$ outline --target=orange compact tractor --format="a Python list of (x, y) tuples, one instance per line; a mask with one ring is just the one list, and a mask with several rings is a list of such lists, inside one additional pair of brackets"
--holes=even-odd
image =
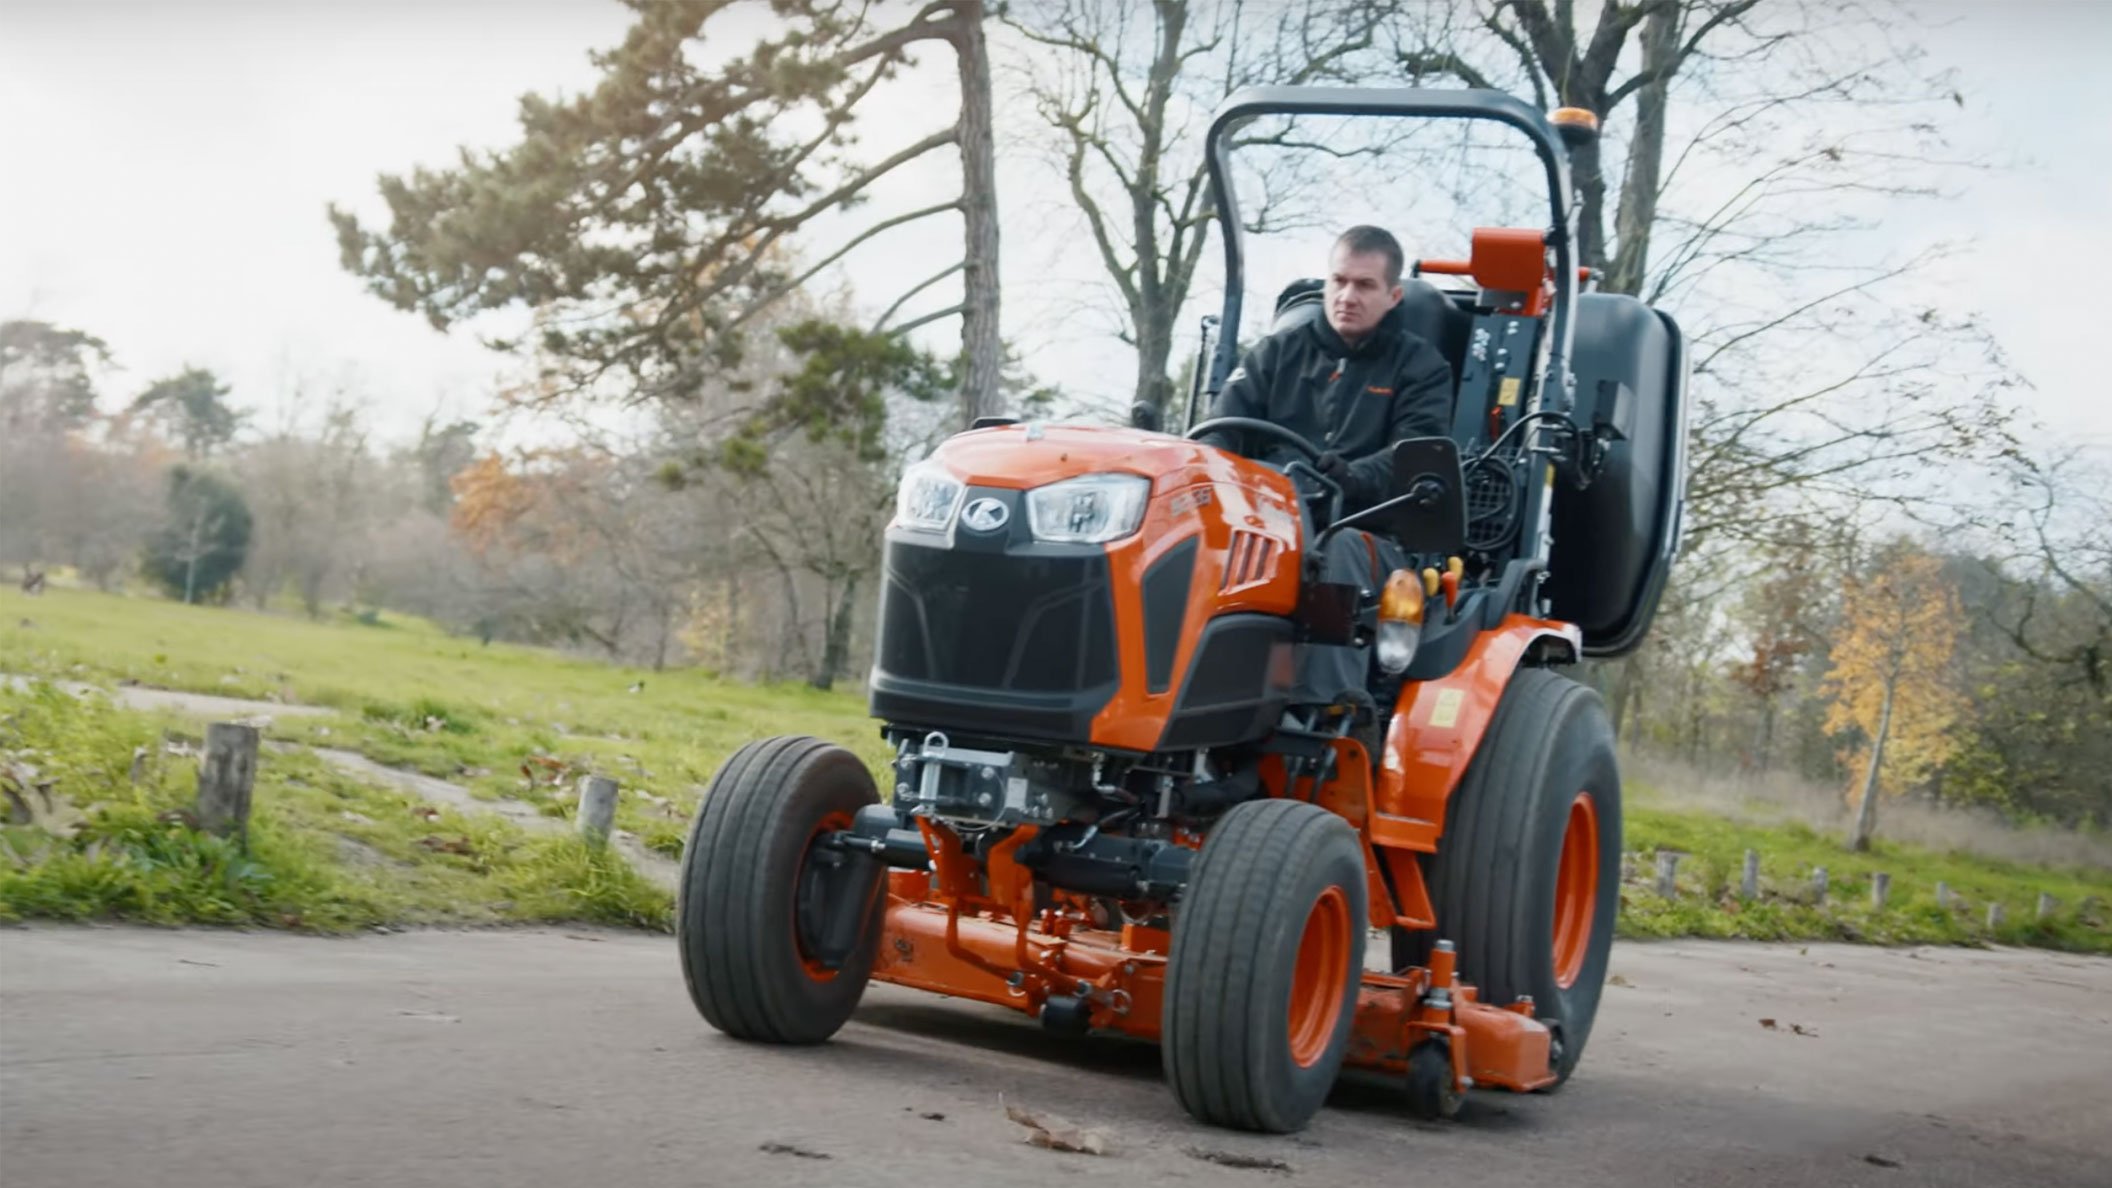
[[(1233, 129), (1255, 116), (1312, 115), (1493, 120), (1524, 134), (1543, 166), (1551, 214), (1546, 228), (1476, 230), (1465, 261), (1420, 261), (1392, 317), (1448, 355), (1458, 384), (1451, 434), (1394, 447), (1394, 497), (1345, 519), (1340, 493), (1312, 463), (1319, 447), (1266, 421), (1204, 420), (1183, 433), (997, 421), (953, 437), (905, 475), (888, 532), (870, 706), (894, 755), (882, 789), (852, 752), (809, 737), (777, 737), (743, 746), (716, 775), (689, 832), (679, 903), (679, 954), (693, 1001), (712, 1026), (744, 1040), (821, 1042), (847, 1021), (870, 979), (1018, 1009), (1059, 1031), (1102, 1029), (1159, 1042), (1173, 1095), (1197, 1118), (1230, 1127), (1287, 1132), (1308, 1123), (1344, 1064), (1399, 1075), (1413, 1113), (1448, 1117), (1467, 1089), (1546, 1090), (1574, 1071), (1593, 1027), (1616, 917), (1622, 807), (1613, 736), (1601, 700), (1562, 666), (1631, 650), (1646, 632), (1675, 551), (1682, 500), (1686, 355), (1675, 323), (1632, 297), (1591, 292), (1575, 260), (1568, 151), (1595, 134), (1588, 112), (1542, 113), (1496, 92), (1265, 88), (1231, 97), (1211, 125), (1211, 178), (1226, 246), (1227, 298), (1199, 394), (1214, 394), (1234, 365), (1244, 269), (1227, 159)], [(1391, 537), (1412, 560), (1374, 589), (1323, 580), (1319, 560), (1330, 538), (1355, 526)], [(1362, 648), (1370, 701), (1300, 703), (1301, 650)], [(1321, 313), (1312, 286), (1292, 285), (1278, 305), (1274, 330)]]

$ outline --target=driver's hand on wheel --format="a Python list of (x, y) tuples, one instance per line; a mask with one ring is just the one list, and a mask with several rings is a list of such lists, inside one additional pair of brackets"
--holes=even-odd
[(1345, 486), (1350, 482), (1351, 470), (1348, 462), (1337, 452), (1329, 451), (1322, 454), (1318, 460), (1317, 469), (1332, 482)]

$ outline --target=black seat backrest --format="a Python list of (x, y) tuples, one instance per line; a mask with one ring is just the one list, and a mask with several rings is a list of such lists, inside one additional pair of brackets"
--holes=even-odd
[[(1402, 301), (1381, 321), (1381, 328), (1410, 332), (1434, 344), (1450, 364), (1455, 394), (1462, 372), (1474, 315), (1432, 283), (1414, 278), (1404, 278)], [(1323, 315), (1324, 283), (1316, 278), (1294, 281), (1279, 294), (1269, 332), (1273, 334), (1317, 320)]]
[(1447, 360), (1451, 368), (1455, 392), (1464, 369), (1464, 363), (1474, 317), (1472, 313), (1435, 285), (1416, 278), (1402, 280), (1403, 299), (1389, 315), (1389, 319), (1397, 319), (1400, 327), (1431, 342)]

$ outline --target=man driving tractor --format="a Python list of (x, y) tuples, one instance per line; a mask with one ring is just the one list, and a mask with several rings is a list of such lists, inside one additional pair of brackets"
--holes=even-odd
[[(1211, 416), (1262, 419), (1291, 430), (1324, 450), (1316, 469), (1342, 490), (1342, 515), (1360, 511), (1393, 495), (1390, 448), (1399, 440), (1445, 435), (1450, 420), (1454, 383), (1451, 367), (1435, 345), (1413, 333), (1382, 324), (1403, 298), (1404, 252), (1394, 236), (1380, 227), (1358, 224), (1335, 240), (1322, 295), (1324, 317), (1273, 332), (1256, 345), (1229, 376)], [(1330, 540), (1321, 569), (1325, 580), (1358, 585), (1369, 597), (1405, 560), (1394, 541), (1359, 531), (1346, 531)], [(1321, 701), (1369, 706), (1367, 652), (1355, 647), (1311, 648), (1301, 663), (1300, 685)], [(1223, 449), (1234, 443), (1214, 436)]]

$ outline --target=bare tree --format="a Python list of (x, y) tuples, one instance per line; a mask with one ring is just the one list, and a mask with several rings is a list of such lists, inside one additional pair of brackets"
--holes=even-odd
[[(1055, 164), (1121, 304), (1119, 339), (1136, 350), (1135, 400), (1163, 409), (1171, 397), (1170, 361), (1180, 312), (1186, 307), (1214, 214), (1208, 193), (1202, 130), (1215, 103), (1243, 85), (1347, 80), (1369, 69), (1381, 6), (1313, 0), (1251, 5), (1240, 0), (1155, 0), (1147, 7), (1119, 0), (1052, 0), (1020, 5), (1003, 15), (1028, 45), (1022, 78), (1038, 114), (1055, 136)], [(1286, 128), (1273, 127), (1244, 135), (1247, 142), (1283, 145), (1291, 138)], [(1267, 226), (1273, 210), (1265, 206), (1246, 216), (1256, 226)]]

